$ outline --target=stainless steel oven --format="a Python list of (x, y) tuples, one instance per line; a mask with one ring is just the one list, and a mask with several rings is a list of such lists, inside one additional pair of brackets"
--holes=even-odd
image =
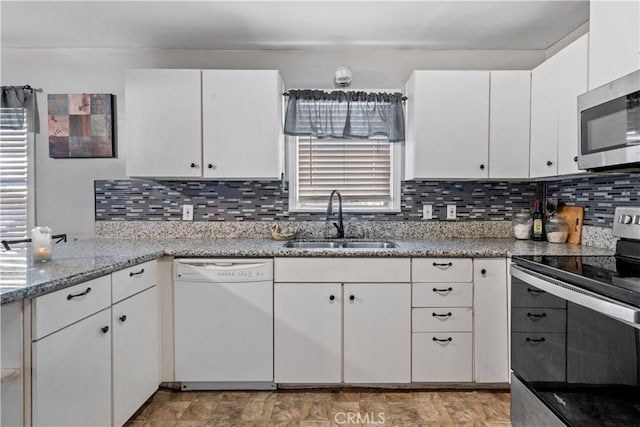
[(640, 166), (640, 69), (621, 78), (586, 93), (578, 97), (578, 112), (579, 116), (578, 161), (579, 168), (590, 170), (632, 167)]
[(640, 425), (640, 208), (616, 208), (613, 235), (620, 238), (613, 256), (513, 256), (511, 270), (511, 321), (512, 409), (511, 418), (513, 426), (623, 426)]

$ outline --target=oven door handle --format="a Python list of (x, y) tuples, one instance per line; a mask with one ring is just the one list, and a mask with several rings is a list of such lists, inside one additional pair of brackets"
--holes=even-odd
[(640, 329), (640, 309), (631, 306), (596, 294), (567, 283), (521, 267), (521, 266), (511, 264), (511, 276), (555, 296), (593, 310), (613, 318), (624, 322)]

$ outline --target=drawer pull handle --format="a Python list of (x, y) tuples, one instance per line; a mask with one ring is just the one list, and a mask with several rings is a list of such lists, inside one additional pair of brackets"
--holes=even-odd
[(533, 313), (527, 313), (527, 317), (531, 318), (532, 320), (536, 321), (540, 319), (548, 317), (546, 313), (537, 314)]
[(440, 339), (438, 338), (434, 337), (431, 339), (435, 342), (442, 343), (448, 343), (452, 341), (452, 337), (448, 337), (447, 339)]
[(543, 337), (539, 339), (536, 339), (527, 337), (526, 340), (526, 342), (535, 343), (533, 344), (541, 343), (546, 341), (547, 340)]
[(105, 326), (101, 328), (101, 332), (104, 334), (108, 333), (109, 329), (109, 326)]
[(131, 272), (129, 273), (129, 277), (133, 277), (134, 276), (143, 274), (145, 270), (144, 269), (143, 267), (140, 271), (136, 272)]
[(527, 288), (527, 292), (528, 292), (534, 296), (538, 296), (545, 293), (545, 291), (539, 290), (537, 289)]
[(448, 287), (450, 288), (443, 289), (433, 288), (433, 292), (439, 293), (443, 293), (447, 294), (453, 291), (452, 287)]
[(85, 291), (77, 294), (70, 294), (67, 296), (67, 300), (71, 300), (74, 298), (84, 296), (90, 293), (91, 289), (89, 286)]
[(432, 317), (444, 318), (448, 318), (452, 316), (452, 314), (453, 313), (449, 312), (445, 314), (440, 314), (433, 312), (432, 315)]
[(119, 317), (119, 319), (121, 322), (125, 322), (127, 320), (127, 316), (125, 315), (123, 315)]
[(440, 268), (445, 269), (449, 268), (453, 266), (452, 262), (446, 263), (441, 263), (433, 262), (433, 266), (436, 267)]

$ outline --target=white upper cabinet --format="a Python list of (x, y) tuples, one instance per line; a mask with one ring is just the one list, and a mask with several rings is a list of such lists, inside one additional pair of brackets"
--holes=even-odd
[(640, 68), (640, 0), (613, 1), (591, 0), (590, 4), (589, 77), (589, 89), (593, 89), (632, 72)]
[(131, 70), (127, 72), (126, 81), (125, 111), (126, 117), (126, 170), (128, 176), (169, 177), (200, 177), (202, 172), (201, 165), (201, 92), (200, 88), (201, 74), (200, 70), (167, 70)]
[(127, 73), (126, 86), (127, 141), (126, 166), (128, 176), (182, 178), (198, 177), (226, 179), (266, 178), (279, 180), (283, 165), (282, 96), (283, 83), (277, 70), (151, 70), (132, 70)]
[(215, 178), (272, 178), (279, 179), (283, 164), (281, 156), (284, 138), (282, 120), (282, 101), (283, 83), (277, 70), (204, 70), (202, 76), (203, 104), (203, 155), (204, 177)]
[(531, 134), (530, 157), (530, 176), (534, 178), (577, 173), (577, 138), (578, 134), (577, 109), (577, 96), (587, 91), (587, 70), (588, 38), (586, 34), (537, 67), (532, 71), (531, 94)]
[(408, 100), (406, 155), (406, 179), (419, 178), (488, 178), (489, 94), (489, 71), (414, 71), (406, 87)]
[(529, 148), (531, 71), (490, 71), (490, 107), (489, 130), (489, 178), (527, 178), (529, 174)]

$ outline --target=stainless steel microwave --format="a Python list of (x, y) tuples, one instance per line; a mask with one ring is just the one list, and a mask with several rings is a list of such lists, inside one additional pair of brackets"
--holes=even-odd
[(590, 91), (578, 97), (579, 130), (578, 147), (578, 167), (585, 170), (640, 167), (640, 69), (614, 81)]

